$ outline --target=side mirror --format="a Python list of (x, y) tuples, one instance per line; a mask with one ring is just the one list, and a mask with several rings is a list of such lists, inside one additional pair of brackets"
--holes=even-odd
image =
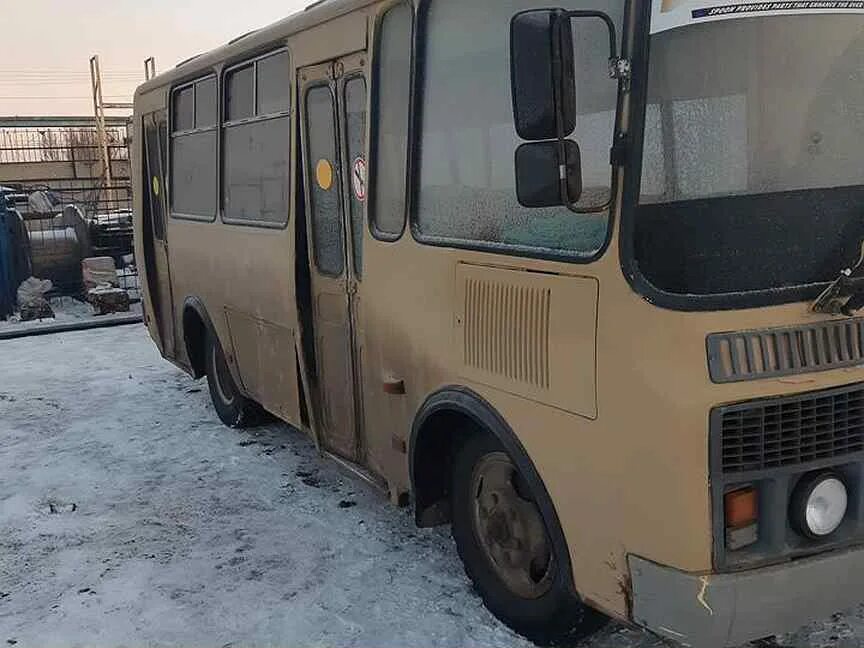
[(518, 202), (526, 207), (566, 206), (570, 211), (581, 214), (602, 213), (611, 205), (611, 195), (603, 204), (584, 207), (577, 205), (582, 194), (582, 173), (579, 146), (568, 138), (576, 128), (576, 88), (573, 34), (571, 23), (572, 19), (600, 19), (604, 24), (609, 40), (608, 76), (619, 81), (619, 89), (628, 90), (631, 72), (630, 61), (618, 56), (616, 27), (609, 15), (597, 10), (540, 9), (516, 13), (511, 22), (511, 79), (515, 128), (519, 137), (530, 142), (519, 147), (516, 152), (516, 181)]
[(571, 24), (568, 13), (559, 9), (543, 9), (522, 12), (515, 15), (511, 22), (511, 77), (514, 115), (516, 130), (520, 138), (531, 141), (555, 139), (559, 137), (558, 109), (564, 138), (574, 131), (576, 118), (575, 93), (575, 76)]
[[(553, 141), (536, 142), (522, 144), (516, 151), (515, 159), (517, 199), (522, 206), (530, 208), (555, 207), (578, 202), (582, 193), (581, 153), (578, 146), (573, 140), (564, 140), (563, 142)], [(566, 196), (563, 189), (566, 182)], [(560, 178), (563, 172), (565, 179)]]

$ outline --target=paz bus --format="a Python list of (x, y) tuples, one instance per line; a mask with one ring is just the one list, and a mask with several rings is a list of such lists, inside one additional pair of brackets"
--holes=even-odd
[(864, 600), (864, 334), (861, 244), (864, 239), (864, 2), (744, 2), (721, 4), (716, 0), (462, 0), (326, 0), (179, 65), (137, 89), (134, 112), (134, 213), (147, 325), (163, 356), (196, 378), (206, 376), (217, 415), (228, 426), (250, 425), (267, 413), (309, 433), (322, 453), (381, 489), (395, 505), (412, 506), (420, 527), (449, 524), (466, 571), (488, 608), (513, 629), (538, 642), (577, 636), (611, 615), (692, 647), (728, 646), (786, 631)]

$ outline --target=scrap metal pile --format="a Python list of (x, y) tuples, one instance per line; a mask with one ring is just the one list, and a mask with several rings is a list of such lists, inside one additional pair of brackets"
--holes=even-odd
[(50, 190), (26, 191), (16, 188), (0, 187), (0, 319), (6, 319), (18, 310), (21, 319), (50, 317), (49, 299), (56, 295), (70, 296), (90, 302), (97, 314), (129, 310), (129, 304), (138, 300), (137, 272), (133, 254), (131, 209), (122, 209), (93, 213), (81, 209), (78, 204), (64, 201), (63, 196)]

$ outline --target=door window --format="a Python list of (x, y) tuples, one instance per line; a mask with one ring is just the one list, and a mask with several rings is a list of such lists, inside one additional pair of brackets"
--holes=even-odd
[(347, 81), (344, 88), (344, 116), (346, 135), (346, 155), (350, 177), (349, 187), (350, 197), (349, 201), (353, 259), (353, 268), (357, 277), (362, 276), (362, 251), (365, 205), (368, 188), (367, 184), (366, 135), (366, 83), (363, 77), (354, 77)]
[(146, 193), (149, 203), (154, 237), (161, 241), (165, 241), (164, 194), (164, 184), (162, 166), (162, 158), (160, 142), (160, 130), (156, 115), (149, 115), (144, 118), (144, 143), (146, 151), (146, 168), (145, 180), (147, 189)]
[(344, 251), (342, 217), (336, 146), (334, 98), (328, 86), (316, 86), (308, 90), (306, 97), (306, 115), (308, 150), (307, 169), (312, 226), (313, 250), (316, 266), (323, 275), (340, 276), (344, 270)]

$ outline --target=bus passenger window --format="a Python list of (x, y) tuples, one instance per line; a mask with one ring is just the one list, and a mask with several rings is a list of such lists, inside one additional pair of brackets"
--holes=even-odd
[(226, 92), (225, 113), (227, 121), (235, 121), (253, 116), (254, 112), (254, 66), (251, 64), (229, 72), (226, 76), (225, 84)]
[(371, 195), (370, 217), (376, 237), (388, 240), (399, 239), (404, 228), (405, 218), (409, 111), (413, 14), (409, 4), (400, 4), (389, 9), (380, 22), (376, 53), (377, 62), (373, 82), (373, 104), (376, 117), (373, 121), (372, 140), (374, 144), (372, 177), (374, 190)]
[(173, 122), (175, 131), (185, 131), (194, 129), (194, 86), (190, 85), (184, 88), (176, 90), (174, 94), (173, 105)]
[(173, 216), (211, 219), (215, 218), (217, 202), (216, 195), (217, 134), (215, 78), (210, 77), (174, 90), (172, 106), (171, 161), (171, 182), (170, 186), (171, 212)]
[[(564, 207), (530, 209), (522, 207), (516, 197), (513, 155), (520, 142), (513, 121), (508, 39), (511, 18), (518, 12), (547, 6), (539, 0), (501, 0), (492, 4), (483, 0), (466, 0), (460, 3), (432, 0), (426, 6), (423, 69), (417, 73), (425, 82), (418, 100), (420, 108), (418, 192), (414, 226), (419, 240), (433, 243), (567, 257), (589, 257), (603, 247), (607, 232), (607, 214), (576, 215)], [(592, 20), (573, 21), (576, 68), (576, 128), (572, 136), (579, 144), (582, 154), (584, 190), (580, 206), (602, 205), (609, 196), (612, 173), (609, 152), (612, 145), (617, 101), (617, 84), (608, 78), (608, 34)], [(611, 16), (621, 34), (625, 0), (596, 0), (576, 2), (570, 0), (561, 4), (566, 8), (602, 10)]]
[(225, 107), (227, 118), (223, 130), (223, 218), (227, 222), (268, 226), (282, 226), (287, 223), (289, 211), (290, 117), (290, 66), (287, 52), (283, 51), (259, 59), (227, 73)]
[(284, 51), (260, 60), (257, 64), (257, 115), (266, 115), (281, 112), (288, 111), (290, 107), (290, 90), (289, 63), (288, 53)]
[(195, 122), (196, 128), (208, 127), (217, 125), (218, 117), (217, 90), (215, 76), (195, 84)]

